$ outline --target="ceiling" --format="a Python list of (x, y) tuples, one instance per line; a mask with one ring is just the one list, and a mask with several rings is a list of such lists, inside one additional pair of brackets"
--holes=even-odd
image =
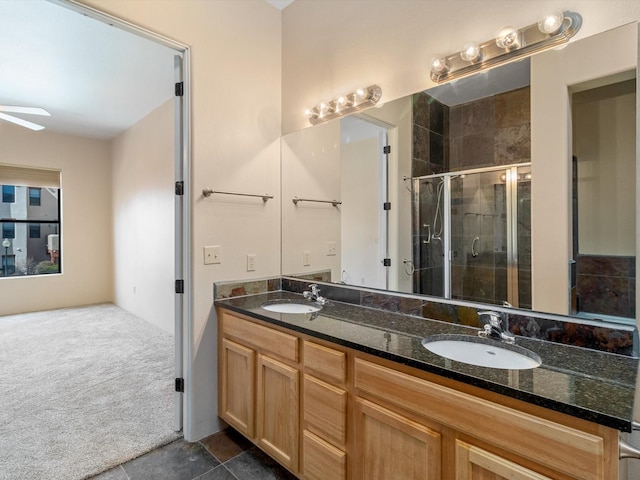
[(41, 124), (51, 131), (100, 139), (111, 139), (137, 122), (172, 97), (174, 92), (173, 50), (143, 38), (82, 15), (72, 10), (41, 0), (1, 0), (0, 8), (0, 105), (39, 107), (46, 109), (52, 117), (13, 114), (26, 120)]

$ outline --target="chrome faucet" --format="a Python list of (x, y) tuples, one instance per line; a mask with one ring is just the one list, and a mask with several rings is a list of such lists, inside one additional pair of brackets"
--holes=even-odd
[(505, 321), (503, 323), (502, 314), (494, 311), (481, 311), (477, 313), (481, 320), (484, 315), (489, 316), (489, 321), (484, 325), (483, 330), (478, 332), (479, 337), (490, 338), (502, 341), (506, 343), (513, 344), (515, 343), (515, 336), (509, 332)]
[(309, 284), (310, 291), (304, 291), (303, 294), (304, 297), (321, 305), (325, 304), (327, 300), (323, 297), (319, 295), (320, 291), (317, 284)]

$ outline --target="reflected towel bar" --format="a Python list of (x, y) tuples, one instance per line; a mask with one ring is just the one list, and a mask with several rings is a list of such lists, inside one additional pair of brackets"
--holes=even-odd
[(208, 197), (214, 194), (218, 194), (233, 195), (240, 196), (255, 197), (262, 198), (263, 202), (268, 202), (266, 201), (275, 197), (272, 195), (266, 194), (260, 195), (262, 194), (253, 194), (233, 192), (228, 192), (216, 190), (208, 188), (204, 188), (202, 191), (203, 197)]
[(325, 203), (329, 203), (333, 205), (335, 207), (342, 204), (342, 202), (341, 201), (333, 200), (321, 200), (309, 199), (294, 197), (292, 200), (295, 205), (297, 205), (299, 201), (300, 202), (308, 202)]

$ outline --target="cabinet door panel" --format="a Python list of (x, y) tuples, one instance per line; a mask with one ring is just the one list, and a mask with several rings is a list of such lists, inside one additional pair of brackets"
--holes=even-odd
[(298, 370), (259, 353), (258, 358), (257, 393), (257, 442), (266, 452), (288, 468), (295, 472), (298, 468), (299, 426), (299, 387)]
[(355, 441), (355, 478), (363, 480), (441, 480), (441, 435), (427, 427), (377, 405), (359, 398), (356, 402)]
[(456, 480), (551, 480), (550, 478), (530, 470), (499, 456), (464, 442), (456, 440)]
[(219, 413), (222, 418), (241, 432), (249, 437), (253, 437), (254, 429), (254, 393), (255, 371), (255, 351), (224, 338), (222, 342), (221, 365), (221, 376), (220, 409)]

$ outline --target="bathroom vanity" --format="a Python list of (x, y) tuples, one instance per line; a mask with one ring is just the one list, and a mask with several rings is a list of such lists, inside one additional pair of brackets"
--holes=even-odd
[(534, 369), (512, 370), (481, 367), (449, 360), (424, 349), (422, 338), (440, 334), (474, 334), (477, 329), (331, 301), (319, 311), (307, 313), (280, 313), (265, 310), (262, 306), (273, 301), (309, 303), (302, 295), (280, 291), (216, 301), (219, 329), (219, 416), (301, 479), (470, 479), (549, 479), (618, 480), (619, 433), (631, 429), (637, 358), (517, 337), (517, 343), (538, 354), (543, 364)]

